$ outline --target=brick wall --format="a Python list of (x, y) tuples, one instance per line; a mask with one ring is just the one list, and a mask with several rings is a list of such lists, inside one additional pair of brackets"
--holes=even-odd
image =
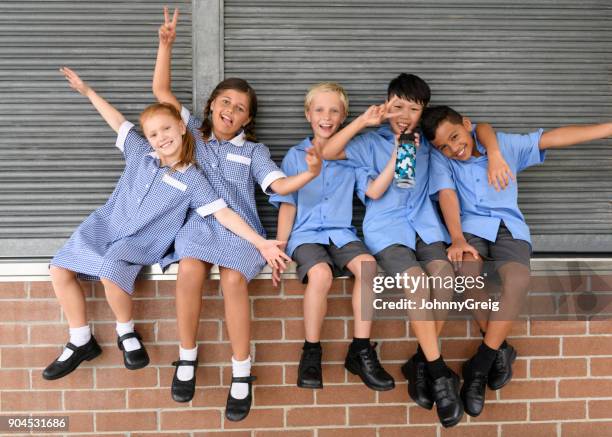
[[(70, 416), (70, 433), (96, 435), (149, 435), (308, 436), (317, 437), (478, 435), (483, 436), (612, 436), (612, 322), (607, 320), (516, 323), (510, 341), (519, 352), (513, 383), (498, 392), (489, 392), (485, 410), (477, 420), (467, 416), (452, 430), (442, 430), (433, 411), (426, 411), (410, 402), (399, 367), (415, 351), (416, 343), (403, 321), (376, 321), (372, 337), (380, 342), (381, 359), (398, 383), (395, 391), (374, 393), (343, 369), (343, 361), (351, 334), (350, 280), (340, 279), (333, 284), (323, 335), (325, 389), (316, 391), (299, 389), (295, 386), (297, 363), (303, 338), (301, 299), (303, 286), (293, 279), (285, 279), (280, 289), (272, 288), (270, 280), (255, 280), (251, 284), (256, 383), (253, 410), (245, 421), (231, 424), (222, 418), (230, 375), (230, 349), (223, 321), (223, 305), (217, 280), (206, 281), (200, 331), (200, 361), (197, 394), (189, 406), (173, 402), (169, 390), (174, 368), (169, 364), (178, 357), (173, 281), (140, 280), (135, 301), (135, 319), (151, 356), (151, 364), (145, 369), (131, 372), (123, 367), (121, 354), (115, 344), (114, 321), (99, 283), (86, 283), (89, 316), (104, 353), (92, 363), (87, 362), (70, 376), (54, 381), (42, 380), (41, 371), (60, 351), (67, 338), (67, 327), (49, 282), (0, 282), (0, 415), (25, 413)], [(476, 326), (466, 321), (449, 322), (443, 332), (442, 349), (446, 360), (456, 371), (480, 341)], [(566, 283), (575, 291), (612, 292), (612, 277), (599, 277), (555, 279), (556, 287)], [(555, 298), (543, 277), (534, 278), (532, 289), (543, 293), (548, 306)]]

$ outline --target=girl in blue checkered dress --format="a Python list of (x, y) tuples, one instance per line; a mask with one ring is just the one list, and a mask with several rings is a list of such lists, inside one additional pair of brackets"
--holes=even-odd
[[(307, 156), (308, 171), (287, 178), (272, 160), (266, 146), (255, 141), (254, 122), (257, 109), (256, 93), (245, 80), (233, 78), (225, 80), (218, 84), (207, 101), (203, 119), (192, 116), (177, 100), (170, 88), (170, 69), (171, 49), (176, 33), (177, 11), (171, 21), (165, 8), (165, 22), (159, 29), (159, 46), (153, 82), (153, 91), (158, 101), (170, 103), (181, 110), (183, 119), (196, 138), (196, 150), (197, 160), (216, 192), (254, 228), (264, 236), (264, 230), (258, 217), (255, 200), (255, 182), (267, 194), (275, 193), (285, 194), (295, 191), (316, 177), (320, 173), (321, 161), (312, 149)], [(251, 245), (219, 227), (211, 220), (192, 215), (175, 240), (175, 252), (166, 259), (164, 265), (180, 259), (176, 293), (178, 330), (180, 339), (179, 359), (172, 385), (172, 397), (178, 401), (189, 401), (194, 394), (197, 350), (196, 342), (203, 282), (212, 264), (219, 265), (225, 308), (225, 320), (232, 347), (233, 378), (226, 409), (226, 417), (230, 420), (241, 420), (248, 414), (251, 401), (250, 350), (250, 310), (247, 283), (260, 272), (265, 263)]]
[(129, 369), (137, 369), (148, 365), (149, 358), (139, 336), (134, 330), (131, 295), (134, 290), (135, 278), (143, 266), (158, 262), (171, 245), (190, 210), (200, 217), (212, 216), (221, 223), (259, 248), (272, 265), (283, 257), (288, 258), (278, 247), (278, 242), (265, 240), (225, 204), (195, 165), (195, 142), (176, 109), (170, 104), (152, 104), (141, 114), (140, 123), (146, 139), (140, 136), (120, 112), (99, 96), (70, 69), (64, 67), (62, 71), (72, 87), (87, 97), (102, 116), (118, 135), (116, 145), (123, 153), (126, 161), (125, 169), (107, 203), (92, 213), (79, 227), (51, 261), (50, 272), (55, 292), (64, 311), (70, 327), (70, 341), (60, 356), (43, 371), (43, 378), (56, 379), (71, 373), (82, 361), (94, 359), (101, 351), (87, 324), (85, 299), (78, 278), (98, 279), (102, 282), (108, 302), (117, 320), (118, 347), (123, 351), (125, 365)]

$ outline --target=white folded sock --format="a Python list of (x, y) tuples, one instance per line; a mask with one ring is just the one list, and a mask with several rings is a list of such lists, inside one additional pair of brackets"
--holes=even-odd
[[(251, 370), (251, 358), (250, 356), (243, 361), (237, 361), (232, 356), (232, 375), (235, 377), (243, 377), (250, 376)], [(245, 399), (248, 395), (248, 383), (233, 383), (231, 386), (231, 396), (237, 399)]]
[[(177, 378), (181, 381), (188, 381), (193, 379), (195, 367), (191, 366), (179, 366), (177, 370)], [(196, 345), (196, 347), (192, 349), (184, 349), (181, 347), (179, 347), (179, 359), (181, 360), (196, 361), (198, 349)]]
[[(134, 332), (134, 322), (135, 321), (131, 320), (127, 322), (122, 322), (116, 321), (116, 331), (118, 336), (122, 336), (128, 333)], [(130, 338), (123, 341), (123, 346), (126, 351), (130, 352), (141, 348), (141, 345), (137, 338)]]
[[(91, 338), (91, 329), (89, 325), (86, 325), (81, 327), (75, 328), (69, 328), (70, 339), (69, 342), (78, 347), (82, 346), (89, 342)], [(63, 352), (57, 360), (60, 361), (64, 361), (70, 357), (73, 353), (72, 349), (64, 348)]]

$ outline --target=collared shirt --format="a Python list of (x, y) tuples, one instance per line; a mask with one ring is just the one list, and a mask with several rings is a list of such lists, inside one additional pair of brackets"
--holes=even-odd
[[(465, 162), (446, 158), (439, 150), (433, 150), (430, 174), (430, 194), (435, 195), (442, 189), (452, 189), (456, 191), (460, 203), (462, 230), (495, 243), (499, 227), (502, 220), (515, 239), (520, 239), (531, 243), (529, 229), (518, 206), (518, 183), (511, 180), (507, 188), (498, 192), (487, 181), (488, 159), (485, 148), (476, 140), (475, 129), (472, 134), (477, 148), (483, 156), (471, 157)], [(529, 134), (510, 134), (498, 132), (497, 137), (500, 151), (514, 175), (526, 168), (544, 162), (545, 151), (539, 149), (539, 142), (543, 131), (541, 129)]]
[[(417, 150), (416, 167), (416, 185), (410, 188), (398, 188), (393, 181), (381, 198), (377, 199), (362, 198), (367, 208), (363, 224), (365, 243), (374, 255), (392, 244), (400, 244), (415, 249), (417, 232), (423, 241), (429, 244), (438, 241), (449, 241), (448, 235), (428, 195), (428, 170), (431, 145), (421, 136), (421, 143)], [(345, 152), (349, 163), (355, 166), (368, 168), (379, 174), (383, 171), (389, 160), (395, 147), (395, 137), (389, 125), (385, 124), (375, 131), (356, 136), (347, 146)], [(366, 192), (362, 186), (359, 192)]]
[[(276, 194), (270, 197), (270, 203), (278, 208), (281, 203), (289, 203), (297, 207), (297, 212), (287, 247), (287, 252), (290, 256), (298, 246), (307, 243), (329, 244), (333, 242), (337, 247), (341, 247), (353, 241), (358, 241), (355, 228), (351, 225), (352, 217), (352, 210), (353, 190), (358, 189), (358, 194), (362, 199), (365, 193), (359, 190), (367, 189), (368, 172), (363, 169), (353, 167), (342, 161), (323, 161), (321, 173), (315, 178), (298, 191), (287, 195), (280, 195)], [(306, 171), (307, 167), (305, 159), (307, 154), (306, 149), (312, 146), (311, 140), (307, 138), (288, 151), (282, 162), (281, 168), (284, 173), (290, 176)]]

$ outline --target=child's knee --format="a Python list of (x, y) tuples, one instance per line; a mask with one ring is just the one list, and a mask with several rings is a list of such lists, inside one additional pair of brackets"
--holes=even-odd
[(321, 287), (326, 287), (326, 291), (331, 287), (333, 279), (333, 275), (332, 271), (330, 267), (327, 263), (318, 263), (309, 269), (307, 274), (309, 284), (315, 284)]
[[(355, 277), (355, 281), (359, 281), (364, 277), (373, 277), (377, 275), (376, 261), (374, 257), (368, 254), (362, 254), (352, 259), (347, 266), (347, 267)], [(364, 263), (372, 263), (368, 266), (365, 266)]]
[(195, 275), (204, 275), (206, 272), (206, 263), (200, 260), (193, 258), (184, 258), (180, 260), (179, 265), (178, 274), (181, 275), (192, 277)]
[(230, 269), (223, 269), (221, 272), (221, 284), (224, 292), (232, 292), (238, 290), (247, 290), (247, 283), (246, 279), (243, 274), (238, 271)]
[(55, 281), (66, 281), (76, 279), (76, 275), (74, 272), (64, 268), (52, 265), (49, 269), (50, 274), (51, 278)]

